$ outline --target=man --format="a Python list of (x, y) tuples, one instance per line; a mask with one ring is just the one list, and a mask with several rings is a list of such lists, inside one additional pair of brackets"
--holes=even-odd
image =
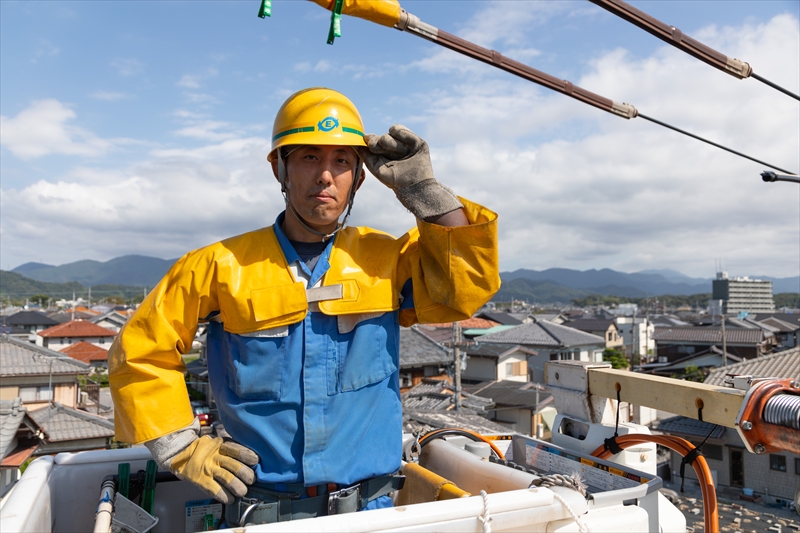
[[(196, 484), (227, 505), (226, 514), (233, 523), (270, 521), (390, 506), (387, 494), (400, 485), (395, 473), (400, 466), (402, 412), (399, 393), (399, 326), (466, 319), (499, 289), (496, 214), (457, 196), (434, 180), (427, 144), (406, 128), (394, 125), (386, 135), (364, 135), (361, 118), (352, 102), (336, 91), (314, 87), (292, 95), (277, 112), (269, 158), (287, 204), (273, 226), (222, 241), (183, 256), (148, 296), (114, 342), (109, 359), (117, 438), (123, 442), (146, 443), (159, 465)], [(209, 320), (207, 347), (210, 382), (223, 424), (232, 439), (200, 437), (184, 384), (181, 354), (189, 351), (199, 320)], [(399, 239), (367, 227), (344, 227), (357, 191), (365, 177), (362, 162), (417, 218), (418, 226)], [(263, 505), (248, 505), (254, 498)]]

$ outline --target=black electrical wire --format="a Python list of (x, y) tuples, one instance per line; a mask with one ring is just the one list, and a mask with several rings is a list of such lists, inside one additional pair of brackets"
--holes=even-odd
[(683, 134), (701, 141), (724, 150), (739, 156), (772, 168), (787, 174), (796, 174), (769, 163), (756, 159), (752, 157), (696, 135), (640, 113), (637, 116), (654, 123)]
[(785, 94), (794, 98), (795, 99), (800, 101), (800, 95), (795, 94), (784, 88), (758, 75), (754, 72), (749, 76)]

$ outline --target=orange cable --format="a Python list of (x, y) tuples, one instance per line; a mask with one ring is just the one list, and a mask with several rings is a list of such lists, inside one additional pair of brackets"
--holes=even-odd
[[(716, 494), (710, 470), (707, 462), (703, 456), (699, 455), (691, 464), (698, 478), (703, 498), (704, 512), (705, 533), (719, 533), (719, 521)], [(690, 453), (696, 446), (682, 438), (673, 436), (660, 435), (630, 434), (617, 437), (617, 444), (624, 449), (638, 444), (649, 443), (655, 443), (666, 447), (680, 454), (684, 457)], [(592, 456), (604, 459), (610, 458), (613, 454), (602, 445), (592, 452)]]

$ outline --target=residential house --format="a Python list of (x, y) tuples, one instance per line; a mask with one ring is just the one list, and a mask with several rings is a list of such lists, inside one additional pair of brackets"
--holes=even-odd
[(644, 358), (646, 361), (650, 359), (649, 355), (655, 354), (655, 343), (653, 337), (655, 330), (655, 326), (649, 321), (647, 317), (638, 317), (634, 316), (619, 316), (614, 319), (620, 336), (622, 337), (624, 350), (629, 357), (633, 354)]
[[(707, 350), (712, 346), (723, 347), (722, 327), (670, 327), (668, 328), (656, 328), (653, 336), (656, 346), (656, 354), (660, 361), (663, 356), (669, 362), (675, 361), (689, 355)], [(774, 340), (774, 335), (767, 335), (764, 329), (732, 328), (726, 328), (725, 338), (726, 351), (744, 359), (751, 359), (772, 352)]]
[(20, 398), (15, 398), (11, 400), (0, 400), (0, 499), (4, 496), (19, 479), (20, 475), (19, 468), (33, 453), (39, 445), (41, 434), (41, 430), (28, 413)]
[(452, 384), (446, 380), (425, 379), (402, 395), (403, 409), (403, 432), (407, 433), (452, 427), (458, 427), (485, 434), (502, 434), (508, 432), (508, 428), (487, 418), (487, 409), (494, 406), (493, 400), (474, 395), (462, 390), (460, 397), (460, 408), (456, 404), (455, 393)]
[[(698, 445), (709, 435), (708, 441), (703, 446), (703, 454), (719, 486), (737, 489), (748, 488), (759, 494), (788, 502), (795, 498), (797, 488), (800, 484), (800, 455), (786, 452), (758, 455), (748, 452), (737, 432), (733, 429), (678, 416), (660, 422), (656, 429), (660, 432), (681, 436)], [(744, 361), (712, 370), (704, 383), (724, 388), (729, 374), (746, 375), (757, 377), (797, 378), (800, 374), (800, 347)], [(672, 471), (676, 473), (680, 468), (681, 457), (673, 452), (671, 457)], [(686, 478), (696, 480), (693, 470), (687, 467)]]
[(58, 453), (102, 449), (106, 449), (110, 447), (114, 434), (114, 425), (113, 421), (82, 411), (70, 408), (56, 402), (34, 411), (30, 410), (30, 416), (44, 432), (46, 437), (38, 446), (35, 455), (46, 455)]
[(29, 411), (54, 401), (74, 409), (79, 405), (79, 394), (78, 376), (90, 374), (90, 365), (71, 358), (67, 355), (22, 341), (4, 336), (0, 336), (0, 393), (0, 400), (11, 400), (19, 396)]
[[(477, 396), (490, 399), (495, 403), (494, 407), (488, 408), (490, 419), (516, 432), (535, 437), (536, 428), (540, 427), (541, 431), (539, 437), (544, 438), (548, 436), (544, 434), (545, 426), (549, 432), (555, 417), (555, 411), (552, 407), (552, 397), (550, 393), (545, 391), (543, 386), (532, 382), (521, 383), (517, 381), (502, 380), (484, 382), (472, 385), (464, 385), (466, 391)], [(543, 417), (543, 411), (553, 416)], [(549, 423), (545, 421), (549, 417)]]
[(100, 315), (92, 318), (89, 321), (97, 325), (118, 333), (125, 324), (131, 315), (124, 311), (110, 310)]
[(56, 350), (60, 350), (65, 347), (78, 342), (87, 342), (101, 347), (110, 346), (117, 332), (102, 327), (85, 320), (73, 320), (46, 329), (37, 333), (37, 345)]
[(69, 345), (61, 349), (60, 352), (67, 355), (72, 358), (90, 365), (95, 372), (100, 371), (105, 371), (108, 366), (108, 348), (98, 346), (87, 342), (81, 341), (74, 344)]
[(461, 376), (463, 383), (476, 383), (490, 381), (507, 380), (517, 382), (528, 382), (528, 358), (536, 356), (537, 352), (519, 345), (494, 343), (477, 343), (465, 346), (464, 350), (467, 355), (467, 365)]
[[(461, 328), (462, 339), (470, 339), (477, 335), (484, 334), (491, 331), (496, 331), (492, 328), (502, 327), (498, 322), (482, 318), (474, 317), (457, 322)], [(453, 340), (453, 322), (441, 323), (420, 324), (415, 326), (420, 331), (433, 340), (438, 343), (451, 343)]]
[(524, 323), (519, 318), (512, 316), (508, 313), (487, 311), (481, 311), (475, 315), (475, 317), (493, 321), (501, 325), (508, 325), (515, 326)]
[(419, 383), (425, 378), (437, 377), (443, 380), (447, 374), (446, 370), (453, 362), (453, 355), (451, 351), (435, 342), (415, 327), (400, 329), (400, 365), (399, 376), (401, 393), (405, 392)]
[(775, 344), (783, 348), (791, 348), (800, 345), (800, 314), (777, 314), (765, 315), (759, 314), (753, 317), (754, 320), (774, 328)]
[(741, 362), (744, 359), (731, 353), (724, 355), (722, 349), (712, 345), (709, 349), (691, 354), (670, 362), (666, 356), (659, 356), (657, 362), (640, 365), (634, 369), (637, 371), (670, 377), (676, 374), (683, 374), (690, 367), (696, 367), (707, 372), (712, 369)]
[(588, 333), (605, 338), (605, 347), (608, 349), (622, 349), (624, 341), (617, 326), (616, 322), (612, 319), (580, 318), (564, 324), (569, 327)]
[(16, 326), (28, 332), (28, 342), (36, 343), (36, 334), (59, 323), (42, 313), (37, 311), (23, 310), (5, 318), (3, 321), (5, 326)]
[(538, 355), (529, 355), (527, 359), (529, 373), (531, 380), (540, 383), (544, 383), (544, 362), (552, 360), (577, 360), (593, 362), (601, 362), (605, 343), (604, 338), (577, 330), (573, 328), (534, 318), (532, 323), (523, 324), (507, 330), (477, 337), (474, 341), (484, 344), (496, 344), (517, 345), (535, 351)]

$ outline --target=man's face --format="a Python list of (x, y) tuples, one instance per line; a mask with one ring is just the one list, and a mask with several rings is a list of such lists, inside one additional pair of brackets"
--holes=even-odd
[(350, 189), (353, 182), (353, 172), (357, 156), (352, 148), (345, 146), (324, 146), (306, 145), (292, 151), (286, 160), (287, 176), (287, 195), (292, 207), (310, 226), (319, 231), (332, 231), (348, 204)]

